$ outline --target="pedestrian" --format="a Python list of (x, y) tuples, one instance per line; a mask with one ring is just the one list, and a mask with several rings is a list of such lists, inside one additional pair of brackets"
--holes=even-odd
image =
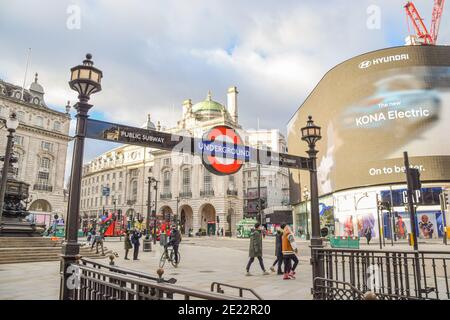
[(365, 233), (364, 234), (367, 240), (367, 245), (369, 245), (372, 237), (372, 231), (369, 225), (365, 230)]
[[(298, 251), (293, 233), (288, 225), (286, 225), (283, 230), (282, 243), (282, 251), (284, 262), (284, 280), (295, 279), (295, 270), (299, 261), (296, 255)], [(292, 267), (292, 261), (294, 261), (294, 265)]]
[(221, 235), (223, 238), (224, 234), (224, 230), (222, 226), (221, 231)]
[(141, 233), (136, 229), (135, 229), (131, 237), (131, 241), (134, 248), (133, 259), (134, 260), (139, 260), (138, 257), (140, 243)]
[(282, 245), (282, 239), (283, 231), (282, 227), (284, 227), (284, 225), (281, 226), (276, 229), (275, 248), (275, 253), (276, 259), (273, 263), (272, 267), (270, 268), (272, 272), (275, 272), (275, 265), (277, 265), (277, 272), (278, 276), (283, 274), (281, 267), (283, 262)]
[(250, 236), (249, 255), (250, 258), (246, 267), (246, 271), (247, 271), (246, 275), (251, 276), (250, 272), (250, 268), (255, 258), (255, 256), (258, 260), (261, 268), (263, 272), (263, 275), (267, 275), (269, 274), (266, 270), (264, 266), (262, 255), (263, 254), (262, 245), (262, 232), (260, 223), (256, 223), (255, 228)]
[(91, 250), (93, 250), (93, 248), (96, 243), (96, 230), (93, 228), (91, 232), (91, 239), (90, 237), (91, 245)]
[(104, 236), (100, 231), (96, 234), (95, 238), (96, 250), (96, 254), (99, 254), (99, 245), (101, 246), (102, 256), (104, 256), (105, 255), (104, 250), (103, 242), (104, 238)]
[(125, 255), (124, 259), (126, 260), (130, 260), (129, 259), (127, 256), (130, 249), (133, 248), (130, 238), (130, 233), (128, 229), (125, 234), (124, 243)]

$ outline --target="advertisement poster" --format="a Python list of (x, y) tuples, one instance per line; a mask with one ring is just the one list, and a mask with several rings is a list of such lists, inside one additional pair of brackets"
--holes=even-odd
[(366, 233), (366, 230), (369, 228), (371, 232), (371, 237), (373, 238), (377, 236), (377, 234), (375, 228), (375, 216), (372, 214), (364, 214), (362, 215), (357, 215), (357, 220), (358, 236), (361, 237), (365, 237)]

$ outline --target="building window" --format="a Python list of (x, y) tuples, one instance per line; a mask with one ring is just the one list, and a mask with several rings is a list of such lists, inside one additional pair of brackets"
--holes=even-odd
[(210, 192), (212, 189), (212, 177), (210, 173), (206, 171), (205, 170), (203, 182), (203, 187), (205, 192)]
[(50, 159), (46, 157), (42, 157), (40, 161), (40, 167), (41, 169), (45, 169), (49, 170), (50, 169), (50, 165), (51, 161)]
[(23, 136), (21, 136), (15, 135), (14, 138), (14, 144), (16, 145), (23, 146)]
[(131, 184), (131, 200), (133, 201), (137, 201), (138, 188), (138, 184), (137, 180), (133, 180)]
[(52, 150), (53, 144), (49, 142), (45, 141), (42, 141), (41, 144), (41, 149), (48, 152), (52, 152)]
[(61, 131), (61, 123), (59, 121), (55, 121), (53, 127), (54, 130), (57, 131)]
[(35, 125), (39, 127), (43, 127), (44, 120), (42, 116), (37, 116), (35, 119)]
[(21, 111), (18, 111), (16, 115), (17, 115), (17, 120), (18, 118), (19, 122), (24, 122), (25, 120), (25, 112)]
[(121, 191), (122, 189), (122, 182), (120, 181), (118, 185), (118, 190)]
[(170, 166), (170, 158), (165, 158), (163, 161), (163, 166)]
[(114, 171), (113, 175), (113, 179), (116, 179), (116, 173)]
[(191, 179), (190, 174), (190, 170), (186, 168), (186, 169), (183, 170), (182, 181), (183, 185), (182, 187), (183, 193), (187, 193), (191, 192), (190, 181)]
[(38, 174), (38, 185), (43, 186), (48, 186), (49, 184), (49, 174), (50, 173), (46, 172), (39, 171)]
[(169, 172), (168, 170), (163, 173), (163, 193), (166, 195), (170, 193), (172, 191), (170, 190), (171, 184), (171, 177), (170, 170)]

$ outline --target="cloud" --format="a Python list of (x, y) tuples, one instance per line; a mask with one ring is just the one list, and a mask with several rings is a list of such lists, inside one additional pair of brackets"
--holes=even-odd
[[(94, 108), (107, 120), (141, 126), (149, 112), (165, 126), (171, 127), (181, 115), (181, 102), (190, 97), (195, 102), (205, 99), (207, 90), (212, 89), (214, 100), (225, 103), (227, 87), (238, 85), (240, 120), (245, 128), (256, 128), (256, 114), (262, 127), (278, 128), (284, 132), (289, 119), (326, 71), (344, 60), (365, 52), (395, 45), (402, 45), (407, 32), (406, 20), (402, 3), (387, 0), (373, 1), (350, 1), (336, 0), (323, 2), (311, 1), (240, 1), (236, 0), (150, 1), (56, 1), (46, 0), (35, 2), (17, 0), (2, 3), (0, 14), (0, 42), (2, 46), (0, 77), (17, 84), (22, 84), (27, 48), (32, 47), (30, 74), (39, 71), (39, 78), (45, 89), (47, 103), (63, 111), (67, 100), (76, 101), (76, 95), (67, 86), (70, 67), (81, 62), (86, 52), (91, 52), (96, 65), (104, 71), (103, 90), (91, 98)], [(374, 4), (381, 7), (381, 30), (369, 30), (366, 26), (368, 6)], [(66, 25), (68, 5), (78, 5), (81, 11), (81, 29), (69, 30)], [(86, 160), (111, 147), (107, 144), (90, 142), (86, 146)], [(432, 4), (425, 0), (415, 2), (429, 25)], [(442, 19), (440, 44), (450, 41), (448, 19)]]

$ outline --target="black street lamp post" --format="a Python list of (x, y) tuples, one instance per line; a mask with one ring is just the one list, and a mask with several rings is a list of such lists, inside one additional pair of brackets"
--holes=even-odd
[(303, 196), (305, 200), (306, 214), (306, 240), (310, 240), (309, 223), (308, 203), (309, 197), (310, 199), (310, 194), (308, 189), (305, 185), (303, 192)]
[(320, 233), (320, 225), (319, 204), (318, 193), (317, 170), (317, 163), (316, 165), (317, 157), (316, 142), (321, 139), (321, 128), (315, 124), (311, 117), (309, 115), (306, 127), (301, 128), (301, 133), (302, 137), (301, 139), (307, 142), (309, 148), (307, 152), (309, 156), (310, 185), (311, 217), (312, 236), (311, 238), (310, 245), (312, 250), (311, 255), (311, 260), (313, 267), (313, 281), (317, 278), (324, 278), (324, 272), (323, 257), (319, 256), (318, 251), (313, 249), (323, 248), (323, 242)]
[(7, 184), (8, 174), (14, 141), (14, 133), (19, 126), (19, 122), (17, 118), (16, 113), (12, 112), (6, 122), (6, 127), (8, 132), (7, 139), (6, 149), (3, 162), (3, 169), (1, 178), (0, 191), (0, 234), (2, 230), (2, 217), (4, 204), (4, 200), (6, 191)]
[(175, 224), (178, 230), (179, 214), (179, 208), (180, 198), (178, 195), (176, 198), (176, 211), (175, 220)]
[(157, 201), (158, 187), (158, 183), (159, 181), (154, 178), (153, 179), (152, 181), (155, 183), (155, 202), (154, 219), (154, 233), (153, 238), (154, 246), (156, 243), (156, 237), (157, 239), (156, 230), (157, 212)]
[[(149, 237), (150, 233), (151, 235), (150, 228), (150, 224), (151, 206), (151, 191), (152, 177), (149, 176), (147, 181), (148, 185), (147, 196), (147, 207), (146, 226), (146, 233), (147, 233), (146, 237)], [(150, 171), (151, 173), (151, 170)]]
[(78, 92), (78, 102), (74, 107), (77, 111), (77, 123), (74, 142), (73, 156), (69, 189), (68, 209), (67, 213), (65, 239), (62, 247), (61, 264), (60, 272), (61, 276), (60, 293), (60, 299), (71, 299), (75, 285), (72, 281), (71, 276), (75, 270), (69, 273), (67, 269), (76, 259), (79, 254), (78, 232), (77, 227), (79, 211), (84, 145), (88, 113), (92, 106), (88, 103), (91, 94), (101, 91), (101, 87), (102, 71), (94, 67), (91, 54), (87, 54), (83, 64), (72, 68), (69, 84), (72, 89)]

